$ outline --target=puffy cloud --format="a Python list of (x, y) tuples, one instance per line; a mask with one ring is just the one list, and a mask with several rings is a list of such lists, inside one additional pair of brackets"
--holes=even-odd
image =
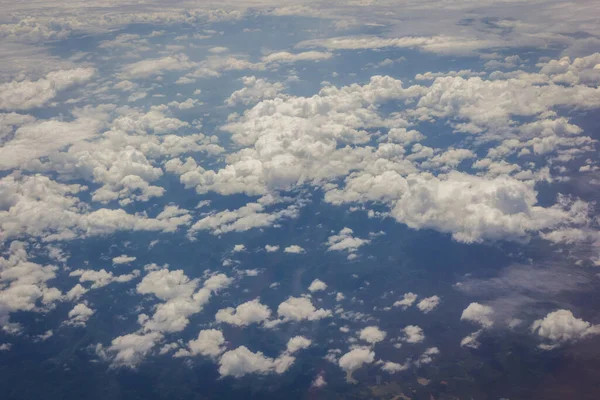
[(10, 321), (10, 314), (16, 312), (41, 312), (52, 307), (55, 302), (62, 299), (62, 294), (57, 288), (48, 286), (48, 282), (56, 277), (57, 266), (51, 265), (42, 265), (29, 261), (29, 256), (25, 242), (13, 241), (8, 248), (7, 257), (0, 257), (0, 329), (11, 334), (19, 334), (22, 328), (19, 324)]
[(262, 374), (274, 373), (281, 374), (288, 370), (293, 365), (295, 358), (291, 354), (308, 347), (311, 342), (305, 338), (298, 336), (288, 340), (287, 349), (276, 358), (266, 357), (263, 353), (259, 352), (254, 353), (244, 346), (225, 352), (219, 362), (219, 373), (223, 376), (241, 377), (247, 374), (255, 373)]
[(422, 329), (418, 326), (412, 325), (408, 325), (402, 330), (404, 335), (402, 340), (408, 343), (420, 343), (424, 341), (425, 337)]
[(318, 279), (316, 279), (312, 281), (308, 288), (309, 291), (313, 293), (318, 291), (322, 291), (327, 289), (327, 284), (326, 284), (322, 281)]
[(313, 321), (332, 316), (331, 311), (322, 308), (317, 310), (308, 298), (302, 297), (289, 297), (287, 300), (278, 305), (278, 317), (283, 318), (283, 322), (290, 321), (299, 321), (306, 320)]
[(376, 326), (370, 326), (361, 330), (359, 334), (359, 338), (373, 345), (384, 340), (386, 336), (386, 332), (382, 331)]
[(414, 362), (417, 367), (426, 364), (430, 364), (433, 360), (433, 356), (438, 355), (440, 352), (438, 348), (436, 347), (432, 347), (427, 349), (426, 349), (423, 353), (419, 358), (419, 359)]
[(65, 294), (65, 298), (69, 301), (73, 301), (77, 300), (81, 297), (86, 293), (88, 292), (88, 289), (87, 289), (80, 284), (79, 283), (74, 286)]
[(357, 252), (358, 248), (366, 244), (370, 243), (370, 241), (366, 239), (357, 238), (352, 236), (353, 230), (349, 228), (345, 227), (337, 235), (333, 235), (329, 237), (327, 242), (328, 250), (333, 251), (346, 251), (350, 253)]
[(190, 231), (192, 235), (199, 230), (210, 230), (212, 234), (217, 235), (229, 232), (243, 232), (255, 228), (262, 228), (272, 226), (281, 219), (295, 217), (297, 214), (297, 209), (295, 205), (289, 206), (288, 208), (270, 213), (265, 211), (265, 207), (261, 204), (257, 203), (249, 203), (244, 206), (232, 211), (226, 210), (209, 215), (199, 220), (191, 226)]
[(492, 326), (493, 322), (492, 318), (494, 311), (492, 307), (473, 302), (468, 305), (463, 311), (461, 316), (461, 320), (470, 321), (480, 325), (484, 328), (488, 328)]
[(515, 239), (527, 237), (528, 233), (549, 229), (567, 223), (580, 223), (585, 221), (586, 205), (576, 202), (571, 204), (565, 203), (546, 208), (536, 205), (537, 199), (532, 184), (505, 177), (499, 177), (492, 180), (456, 172), (452, 172), (442, 177), (426, 177), (421, 175), (408, 178), (408, 191), (396, 202), (391, 214), (399, 221), (414, 229), (432, 228), (442, 232), (449, 232), (455, 240), (468, 243), (481, 241), (487, 239)]
[(327, 385), (327, 382), (322, 374), (318, 375), (317, 376), (311, 384), (311, 387), (315, 388), (319, 388), (323, 387)]
[(243, 252), (247, 250), (246, 249), (245, 245), (241, 244), (235, 244), (233, 250), (231, 251), (235, 253), (239, 252)]
[(430, 297), (422, 299), (418, 304), (417, 302), (417, 308), (424, 313), (428, 313), (435, 309), (439, 304), (440, 303), (440, 299), (439, 297), (434, 295)]
[(265, 250), (270, 253), (278, 251), (280, 247), (276, 245), (265, 245)]
[(113, 264), (128, 264), (136, 260), (137, 258), (133, 256), (128, 256), (124, 254), (121, 255), (116, 257), (115, 258), (114, 256), (112, 260)]
[(404, 294), (403, 299), (395, 302), (393, 304), (394, 307), (401, 307), (404, 309), (406, 309), (414, 304), (418, 296), (411, 292), (409, 292)]
[(337, 364), (346, 372), (346, 378), (349, 383), (357, 383), (357, 381), (352, 377), (352, 373), (364, 365), (373, 363), (375, 357), (375, 353), (368, 348), (364, 347), (358, 347), (341, 356)]
[(87, 305), (83, 303), (78, 303), (68, 314), (69, 319), (63, 323), (67, 325), (78, 326), (85, 326), (88, 320), (96, 311), (92, 309), (87, 306)]
[(88, 212), (88, 206), (75, 195), (87, 189), (83, 186), (62, 184), (40, 175), (17, 178), (10, 175), (0, 179), (0, 193), (3, 200), (0, 209), (0, 227), (4, 233), (4, 238), (12, 238), (25, 235), (42, 238), (47, 241), (73, 239), (79, 237), (87, 237), (105, 235), (124, 230), (139, 231), (158, 231), (173, 232), (181, 225), (187, 223), (187, 219), (182, 219), (181, 216), (165, 215), (150, 218), (142, 214), (129, 214), (122, 209), (109, 209), (103, 208)]
[(269, 307), (260, 303), (259, 299), (255, 299), (238, 305), (235, 309), (231, 307), (219, 310), (216, 314), (215, 319), (218, 322), (226, 323), (237, 326), (246, 326), (255, 323), (260, 323), (268, 320), (271, 315), (271, 311)]
[(255, 373), (264, 374), (274, 371), (275, 365), (275, 360), (265, 356), (260, 352), (254, 353), (244, 346), (241, 346), (233, 350), (228, 351), (224, 353), (219, 362), (219, 373), (223, 376), (231, 376), (239, 378), (247, 374)]
[(225, 104), (232, 106), (240, 104), (248, 105), (254, 103), (267, 99), (276, 97), (284, 88), (283, 84), (278, 82), (272, 83), (264, 79), (254, 77), (254, 76), (243, 77), (242, 80), (245, 87), (234, 92), (225, 100)]
[(479, 330), (472, 333), (465, 337), (461, 340), (460, 345), (462, 347), (466, 347), (474, 349), (476, 349), (480, 346), (480, 342), (478, 340), (479, 336), (482, 334), (483, 330)]
[(189, 322), (189, 317), (194, 314), (199, 313), (210, 299), (214, 293), (229, 286), (233, 280), (222, 274), (213, 275), (205, 281), (202, 287), (196, 291), (199, 283), (198, 279), (191, 280), (180, 270), (171, 271), (164, 269), (148, 273), (137, 286), (138, 293), (145, 294), (153, 294), (158, 298), (166, 301), (157, 305), (154, 314), (150, 317), (142, 313), (138, 319), (145, 330), (164, 332), (178, 332), (184, 329)]
[[(97, 289), (105, 286), (111, 283), (116, 282), (122, 283), (127, 282), (139, 277), (141, 271), (135, 270), (129, 274), (115, 275), (111, 272), (107, 272), (105, 269), (97, 270), (88, 270), (78, 269), (70, 272), (69, 276), (79, 277), (79, 282), (83, 283), (88, 282), (93, 282), (90, 289)], [(82, 294), (86, 292), (79, 288), (78, 287), (75, 292), (71, 293), (71, 296), (77, 296), (77, 294)]]
[(49, 73), (43, 78), (36, 81), (23, 80), (0, 84), (0, 109), (7, 110), (24, 110), (44, 106), (49, 101), (55, 97), (59, 92), (87, 82), (92, 78), (95, 73), (94, 68), (78, 68), (74, 69), (54, 71)]
[(549, 344), (543, 344), (539, 346), (544, 349), (551, 349), (564, 343), (577, 340), (588, 336), (600, 334), (600, 325), (593, 325), (586, 321), (575, 317), (571, 311), (562, 309), (550, 313), (543, 318), (535, 321), (531, 327), (531, 331), (538, 334), (539, 337), (549, 342)]
[(286, 253), (298, 254), (303, 253), (305, 252), (304, 248), (301, 247), (297, 245), (290, 245), (285, 248), (284, 251)]
[(97, 345), (96, 352), (101, 358), (111, 360), (113, 366), (122, 366), (134, 368), (148, 355), (158, 342), (162, 341), (163, 335), (157, 332), (152, 332), (145, 334), (129, 334), (113, 339), (109, 347), (105, 348), (100, 344)]
[(312, 343), (312, 341), (302, 336), (295, 336), (288, 341), (287, 346), (287, 351), (289, 354), (293, 354), (299, 350), (308, 348)]
[(225, 350), (223, 346), (225, 343), (225, 339), (221, 331), (214, 329), (200, 330), (197, 338), (189, 341), (187, 344), (187, 349), (181, 349), (174, 354), (174, 357), (180, 357), (200, 355), (215, 358), (221, 354)]
[(382, 370), (391, 374), (407, 370), (410, 366), (410, 363), (401, 364), (393, 362), (388, 361), (388, 362), (383, 363), (381, 367)]

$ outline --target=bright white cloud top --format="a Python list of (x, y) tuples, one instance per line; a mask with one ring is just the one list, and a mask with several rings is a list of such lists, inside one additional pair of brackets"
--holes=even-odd
[[(599, 340), (599, 316), (593, 301), (599, 283), (594, 269), (600, 264), (598, 113), (600, 106), (600, 12), (591, 1), (504, 2), (430, 1), (249, 1), (198, 2), (73, 0), (40, 4), (28, 0), (4, 3), (0, 28), (0, 280), (0, 368), (11, 386), (24, 381), (24, 373), (41, 377), (36, 398), (48, 394), (44, 354), (75, 376), (55, 385), (105, 386), (107, 398), (131, 391), (131, 378), (101, 383), (95, 364), (148, 379), (151, 400), (159, 380), (168, 396), (183, 372), (163, 368), (180, 364), (205, 380), (184, 390), (206, 397), (231, 396), (238, 389), (258, 397), (313, 396), (341, 387), (339, 371), (345, 371), (349, 397), (357, 397), (368, 386), (377, 387), (421, 374), (425, 380), (408, 383), (418, 397), (442, 397), (438, 385), (421, 384), (467, 377), (461, 385), (447, 384), (447, 396), (464, 397), (468, 389), (491, 398), (512, 398), (531, 389), (534, 379), (512, 381), (509, 373), (499, 385), (505, 392), (481, 384), (471, 365), (489, 362), (510, 371), (509, 362), (481, 352), (482, 344), (503, 345), (520, 335), (538, 341), (522, 352), (538, 378), (546, 372), (539, 349), (560, 352)], [(579, 398), (587, 385), (557, 382), (569, 397)], [(439, 361), (458, 369), (435, 368)]]

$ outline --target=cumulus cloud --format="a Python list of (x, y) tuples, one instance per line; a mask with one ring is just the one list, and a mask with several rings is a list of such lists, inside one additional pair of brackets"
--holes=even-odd
[(265, 251), (269, 253), (278, 251), (280, 247), (276, 245), (265, 245)]
[(92, 309), (87, 306), (87, 305), (83, 303), (78, 303), (68, 314), (69, 319), (64, 322), (65, 325), (80, 326), (82, 327), (85, 326), (88, 320), (96, 311)]
[(197, 338), (189, 341), (187, 344), (187, 349), (179, 349), (174, 355), (174, 357), (181, 357), (201, 355), (214, 358), (220, 355), (224, 350), (225, 339), (221, 331), (214, 329), (200, 330)]
[(127, 334), (113, 339), (110, 346), (106, 348), (99, 344), (96, 347), (96, 354), (103, 359), (111, 360), (113, 366), (118, 367), (122, 366), (127, 367), (134, 368), (148, 355), (158, 342), (162, 341), (163, 335), (157, 332), (152, 332), (145, 334)]
[(346, 251), (350, 253), (357, 252), (358, 248), (366, 244), (370, 243), (370, 240), (358, 238), (352, 236), (353, 230), (349, 228), (345, 227), (337, 235), (333, 235), (329, 237), (327, 243), (329, 251)]
[(438, 348), (436, 347), (433, 347), (426, 349), (420, 357), (414, 362), (416, 366), (420, 366), (425, 364), (429, 364), (433, 361), (433, 357), (439, 354), (440, 352)]
[(364, 347), (358, 347), (341, 356), (337, 364), (346, 372), (346, 378), (349, 383), (359, 383), (352, 377), (352, 373), (364, 365), (373, 363), (375, 357), (375, 353), (368, 348)]
[(479, 348), (480, 344), (478, 340), (479, 336), (482, 334), (483, 330), (479, 330), (472, 333), (465, 337), (461, 340), (460, 345), (461, 347), (465, 347), (475, 349)]
[(402, 340), (408, 343), (420, 343), (424, 341), (425, 337), (422, 329), (418, 326), (413, 325), (409, 325), (402, 329), (404, 336)]
[(259, 299), (255, 299), (241, 304), (234, 309), (231, 307), (219, 310), (215, 317), (215, 321), (226, 323), (237, 326), (246, 326), (255, 323), (260, 323), (268, 320), (271, 315), (271, 310), (267, 306), (260, 303)]
[(370, 326), (361, 330), (359, 334), (359, 338), (373, 345), (384, 340), (386, 336), (386, 333), (375, 326)]
[[(107, 272), (105, 269), (97, 270), (90, 270), (78, 269), (69, 273), (69, 276), (78, 277), (80, 283), (92, 282), (91, 289), (97, 289), (105, 286), (111, 283), (116, 282), (121, 283), (128, 282), (140, 276), (140, 270), (135, 270), (131, 273), (127, 274), (115, 275), (111, 272)], [(78, 287), (69, 295), (77, 298), (77, 295), (83, 294), (86, 292)]]
[(265, 99), (275, 98), (284, 88), (283, 84), (278, 82), (272, 83), (264, 79), (254, 77), (253, 76), (241, 78), (245, 87), (232, 93), (225, 101), (226, 105), (233, 106), (239, 104), (250, 105), (248, 104), (256, 103)]
[(287, 246), (284, 250), (285, 253), (289, 253), (296, 254), (304, 253), (305, 251), (303, 248), (297, 245), (289, 245), (291, 246)]
[(548, 342), (539, 346), (544, 349), (551, 349), (559, 346), (564, 343), (571, 342), (590, 336), (600, 334), (600, 325), (593, 325), (586, 321), (575, 317), (571, 311), (562, 309), (547, 314), (543, 319), (536, 320), (531, 326), (531, 331), (537, 334), (541, 338)]
[(124, 254), (121, 255), (116, 257), (115, 258), (114, 256), (112, 260), (113, 264), (128, 264), (136, 260), (137, 258), (133, 256), (128, 256)]
[(469, 321), (478, 324), (484, 328), (488, 328), (493, 326), (493, 320), (492, 318), (494, 311), (492, 307), (473, 302), (468, 305), (463, 311), (461, 316), (461, 320)]
[(0, 257), (0, 329), (9, 334), (19, 334), (22, 330), (22, 325), (10, 321), (11, 314), (15, 312), (42, 312), (46, 309), (52, 307), (54, 303), (62, 299), (62, 292), (55, 287), (50, 286), (49, 282), (55, 278), (58, 267), (53, 265), (43, 265), (30, 261), (30, 255), (27, 250), (26, 242), (12, 241), (7, 250), (7, 257)]
[(309, 291), (313, 293), (318, 291), (322, 291), (327, 289), (327, 284), (326, 284), (322, 281), (318, 279), (316, 279), (312, 281), (308, 288)]
[(381, 367), (382, 370), (390, 374), (395, 374), (395, 373), (407, 370), (410, 366), (410, 363), (407, 363), (403, 364), (387, 361), (389, 362), (384, 362)]
[(26, 110), (43, 106), (55, 97), (60, 92), (73, 87), (88, 82), (94, 75), (96, 71), (92, 68), (77, 68), (75, 69), (54, 71), (49, 73), (43, 78), (36, 81), (23, 80), (0, 84), (0, 110)]
[(292, 321), (300, 321), (305, 320), (314, 321), (332, 316), (332, 311), (321, 308), (317, 310), (311, 301), (311, 300), (305, 297), (290, 297), (279, 305), (277, 311), (279, 317), (283, 319), (279, 320), (283, 322)]
[(235, 253), (239, 252), (243, 252), (247, 250), (246, 249), (245, 245), (241, 244), (235, 244), (233, 250), (231, 251)]
[(312, 341), (302, 336), (295, 336), (288, 341), (287, 346), (287, 351), (289, 354), (293, 354), (299, 350), (308, 348), (311, 345)]
[(395, 302), (393, 304), (394, 307), (401, 307), (404, 309), (406, 309), (414, 304), (418, 296), (411, 292), (409, 292), (404, 294), (403, 299)]
[(440, 299), (439, 297), (434, 295), (430, 297), (422, 299), (418, 304), (417, 302), (417, 308), (424, 313), (428, 313), (435, 309), (439, 304), (440, 303)]

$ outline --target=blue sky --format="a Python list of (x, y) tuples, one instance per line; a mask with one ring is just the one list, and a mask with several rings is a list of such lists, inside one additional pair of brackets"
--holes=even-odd
[[(73, 382), (119, 380), (121, 390), (131, 390), (136, 379), (149, 384), (170, 368), (203, 371), (207, 396), (239, 395), (222, 386), (231, 382), (260, 396), (292, 387), (297, 398), (345, 393), (360, 397), (375, 384), (389, 389), (394, 382), (418, 395), (487, 395), (519, 398), (538, 391), (550, 361), (582, 346), (595, 347), (600, 329), (595, 298), (600, 251), (597, 207), (597, 111), (600, 106), (600, 42), (596, 11), (591, 2), (440, 2), (225, 2), (208, 6), (191, 2), (66, 2), (6, 4), (0, 29), (0, 193), (0, 366), (10, 369), (13, 398), (26, 398), (17, 387), (27, 381), (29, 361), (61, 359), (61, 373), (80, 367), (82, 372)], [(508, 373), (502, 386), (485, 387), (500, 365), (507, 369), (519, 361), (532, 366), (530, 383), (516, 383)], [(526, 361), (502, 358), (519, 350)], [(457, 383), (460, 376), (469, 376), (470, 387)], [(477, 363), (485, 366), (485, 374), (477, 376)], [(175, 377), (163, 387), (175, 388)]]

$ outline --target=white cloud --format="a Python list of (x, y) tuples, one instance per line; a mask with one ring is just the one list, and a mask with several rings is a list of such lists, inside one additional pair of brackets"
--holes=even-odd
[(279, 317), (283, 318), (283, 322), (290, 321), (299, 321), (306, 320), (313, 321), (332, 316), (331, 311), (322, 308), (317, 310), (313, 304), (312, 304), (310, 299), (303, 297), (289, 297), (287, 300), (279, 304), (277, 312)]
[(289, 245), (291, 246), (287, 246), (284, 250), (285, 253), (289, 253), (296, 254), (304, 253), (305, 251), (303, 248), (297, 245)]
[(151, 318), (142, 313), (138, 318), (145, 330), (163, 332), (179, 332), (187, 326), (190, 316), (200, 312), (213, 295), (220, 290), (229, 286), (233, 280), (222, 273), (207, 278), (201, 288), (197, 290), (199, 279), (190, 280), (181, 270), (170, 271), (166, 269), (149, 272), (137, 286), (138, 293), (145, 294), (151, 294), (166, 302), (158, 304)]
[(419, 357), (419, 359), (414, 362), (416, 366), (420, 366), (426, 364), (430, 364), (433, 360), (433, 356), (438, 355), (440, 352), (438, 348), (436, 347), (433, 347), (426, 349), (423, 354)]
[(418, 326), (412, 325), (408, 325), (402, 330), (404, 335), (402, 340), (408, 343), (420, 343), (424, 341), (425, 337), (422, 329)]
[(550, 349), (558, 346), (563, 343), (574, 341), (590, 336), (600, 334), (600, 325), (593, 325), (586, 321), (575, 317), (571, 311), (562, 309), (550, 313), (543, 318), (535, 321), (531, 327), (531, 331), (538, 334), (539, 337), (550, 343), (540, 345), (541, 348)]
[(238, 305), (235, 309), (231, 307), (219, 310), (216, 314), (215, 319), (218, 322), (226, 323), (237, 326), (247, 326), (254, 323), (260, 323), (268, 320), (271, 315), (271, 310), (267, 306), (260, 303), (259, 299), (255, 299)]
[(24, 80), (20, 82), (16, 81), (0, 84), (0, 110), (23, 110), (40, 107), (45, 105), (59, 93), (59, 92), (87, 82), (94, 76), (95, 72), (94, 68), (77, 68), (69, 70), (61, 70), (48, 73), (45, 77), (35, 81)]
[[(78, 269), (70, 272), (69, 276), (79, 277), (79, 283), (93, 282), (90, 289), (97, 289), (114, 282), (122, 283), (127, 282), (139, 277), (141, 271), (135, 270), (129, 274), (115, 275), (111, 272), (107, 272), (105, 269), (97, 270), (88, 270)], [(79, 293), (86, 293), (77, 287), (77, 291), (71, 294), (74, 296)]]
[(284, 90), (284, 85), (278, 82), (272, 83), (264, 79), (254, 77), (254, 76), (243, 77), (242, 80), (245, 87), (232, 93), (224, 102), (229, 106), (234, 106), (240, 104), (247, 105), (259, 102), (259, 101), (276, 97)]
[(417, 302), (417, 308), (424, 313), (428, 313), (435, 309), (439, 304), (440, 303), (440, 299), (439, 297), (434, 295), (430, 297), (422, 299), (418, 304)]
[(374, 361), (375, 357), (375, 353), (368, 348), (364, 347), (359, 347), (352, 350), (340, 357), (338, 364), (346, 373), (346, 378), (349, 383), (358, 383), (352, 376), (353, 372), (361, 367), (366, 364), (370, 364)]
[(214, 329), (200, 330), (197, 338), (189, 341), (187, 344), (187, 349), (181, 349), (174, 354), (174, 357), (182, 357), (199, 355), (216, 358), (218, 356), (225, 350), (224, 346), (225, 340), (221, 331)]
[(233, 250), (231, 251), (235, 253), (239, 252), (243, 252), (247, 250), (246, 249), (245, 245), (241, 244), (235, 244)]
[(470, 321), (480, 325), (484, 328), (488, 328), (493, 326), (493, 322), (492, 318), (494, 311), (492, 307), (473, 302), (468, 305), (463, 311), (461, 316), (461, 320)]
[(318, 279), (316, 279), (312, 281), (308, 288), (308, 290), (312, 293), (319, 291), (322, 291), (327, 289), (327, 284), (326, 284), (322, 281)]
[(483, 330), (479, 330), (472, 333), (465, 337), (461, 340), (460, 345), (462, 347), (466, 347), (470, 348), (475, 349), (479, 348), (480, 344), (478, 340), (479, 336), (482, 334)]
[(162, 341), (163, 335), (157, 332), (152, 332), (145, 334), (129, 334), (113, 339), (109, 347), (105, 348), (100, 344), (97, 345), (96, 352), (101, 358), (111, 360), (113, 366), (122, 366), (134, 368), (148, 355), (158, 342)]
[(265, 248), (266, 252), (270, 252), (269, 253), (278, 251), (280, 247), (276, 245), (265, 245)]
[(327, 381), (325, 379), (323, 375), (317, 375), (317, 376), (313, 381), (311, 384), (311, 387), (315, 388), (319, 388), (323, 387), (327, 385)]
[(299, 350), (308, 348), (311, 345), (312, 341), (302, 336), (295, 336), (288, 341), (287, 346), (287, 351), (289, 354), (293, 354)]
[(88, 292), (88, 289), (87, 289), (80, 284), (79, 283), (74, 286), (65, 294), (65, 298), (70, 301), (74, 301), (79, 299), (81, 297), (86, 293)]
[(327, 242), (328, 250), (333, 251), (346, 251), (350, 253), (356, 252), (358, 248), (366, 244), (370, 243), (370, 240), (358, 238), (352, 236), (353, 230), (349, 228), (345, 227), (337, 235), (333, 235), (329, 237)]
[(121, 255), (116, 257), (115, 256), (112, 260), (113, 264), (128, 264), (136, 260), (136, 257), (132, 256), (128, 256), (124, 254)]
[(393, 304), (394, 307), (401, 307), (404, 309), (406, 309), (414, 304), (418, 296), (411, 292), (409, 292), (404, 294), (403, 299), (395, 302)]
[(389, 361), (382, 364), (381, 369), (386, 372), (392, 374), (403, 371), (407, 370), (410, 366), (410, 364), (409, 363), (401, 364)]
[(275, 373), (280, 374), (285, 373), (293, 364), (296, 358), (289, 354), (310, 346), (310, 341), (300, 337), (291, 338), (288, 344), (287, 349), (276, 358), (267, 357), (261, 352), (254, 353), (244, 346), (225, 352), (219, 362), (219, 373), (223, 376), (241, 377), (245, 375), (254, 373), (261, 374)]
[(376, 326), (370, 326), (361, 330), (359, 334), (359, 338), (373, 345), (384, 340), (386, 336), (386, 332), (382, 331)]
[(52, 307), (54, 303), (62, 299), (62, 293), (56, 288), (48, 285), (48, 282), (55, 278), (58, 267), (51, 265), (44, 265), (35, 263), (29, 260), (30, 256), (27, 251), (27, 244), (15, 240), (10, 243), (6, 252), (7, 257), (0, 257), (0, 329), (10, 334), (19, 334), (22, 330), (22, 325), (10, 321), (10, 315), (15, 312), (41, 312)]
[(63, 323), (67, 325), (78, 326), (85, 326), (88, 320), (96, 311), (92, 309), (87, 306), (87, 305), (83, 303), (78, 303), (68, 314), (69, 319)]

